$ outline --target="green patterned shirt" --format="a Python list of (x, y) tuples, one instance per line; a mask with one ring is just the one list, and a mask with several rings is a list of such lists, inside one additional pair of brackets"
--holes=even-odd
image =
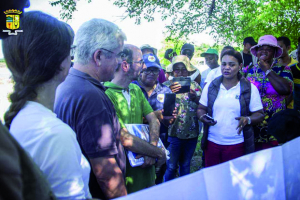
[[(189, 139), (198, 137), (199, 133), (199, 127), (197, 113), (197, 109), (198, 105), (194, 102), (189, 99), (188, 93), (185, 93), (181, 94), (176, 94), (176, 106), (178, 111), (178, 115), (174, 123), (170, 126), (169, 127), (168, 132), (169, 136), (177, 137), (180, 139)], [(192, 80), (191, 84), (190, 89), (196, 92), (197, 96), (198, 97), (202, 96), (201, 95), (202, 90), (198, 83)], [(169, 81), (167, 81), (163, 83), (163, 84), (169, 87), (172, 83)]]

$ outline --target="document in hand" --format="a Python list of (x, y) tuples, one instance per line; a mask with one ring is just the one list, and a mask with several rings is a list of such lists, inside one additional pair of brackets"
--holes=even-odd
[[(126, 127), (129, 133), (138, 137), (148, 142), (149, 142), (149, 134), (150, 130), (149, 129), (149, 125), (143, 124), (126, 124)], [(142, 157), (138, 159), (134, 158), (138, 155), (136, 153), (129, 151), (127, 151), (127, 155), (129, 160), (130, 165), (133, 167), (140, 166), (144, 163), (144, 158)], [(161, 148), (166, 151), (167, 155), (168, 155), (167, 151), (164, 146), (161, 140), (159, 139), (157, 146), (157, 147)]]

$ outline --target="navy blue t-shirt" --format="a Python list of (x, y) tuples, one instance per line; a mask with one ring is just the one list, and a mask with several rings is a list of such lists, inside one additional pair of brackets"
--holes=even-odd
[[(125, 175), (125, 171), (126, 159), (123, 147), (120, 140), (120, 126), (114, 107), (110, 100), (106, 95), (104, 86), (98, 81), (87, 74), (73, 68), (71, 68), (69, 73), (64, 82), (60, 84), (56, 91), (56, 96), (54, 108), (54, 111), (61, 120), (69, 125), (73, 129), (77, 136), (78, 141), (82, 151), (85, 156), (90, 159), (101, 157), (114, 156), (118, 164), (124, 175)], [(91, 194), (95, 198), (105, 198), (92, 171), (91, 173), (89, 186)]]

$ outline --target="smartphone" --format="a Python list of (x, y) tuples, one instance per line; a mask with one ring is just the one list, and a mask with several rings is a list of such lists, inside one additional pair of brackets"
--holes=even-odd
[(175, 108), (176, 96), (176, 94), (172, 93), (169, 93), (165, 94), (165, 95), (163, 107), (164, 113), (163, 111), (163, 116), (172, 116), (174, 108)]
[(181, 86), (180, 90), (177, 92), (175, 93), (178, 94), (182, 93), (186, 93), (190, 92), (191, 78), (189, 77), (174, 77), (172, 81), (174, 82), (178, 82)]

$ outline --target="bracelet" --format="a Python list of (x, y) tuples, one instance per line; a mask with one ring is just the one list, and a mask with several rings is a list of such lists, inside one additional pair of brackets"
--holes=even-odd
[(252, 124), (251, 123), (251, 118), (249, 117), (247, 117), (248, 121), (248, 125)]
[(274, 71), (272, 69), (268, 69), (265, 73), (266, 76), (268, 76), (268, 74), (272, 71)]
[(199, 120), (200, 118), (200, 122), (201, 121), (204, 115), (205, 117), (206, 114), (201, 115), (203, 116), (200, 116)]

